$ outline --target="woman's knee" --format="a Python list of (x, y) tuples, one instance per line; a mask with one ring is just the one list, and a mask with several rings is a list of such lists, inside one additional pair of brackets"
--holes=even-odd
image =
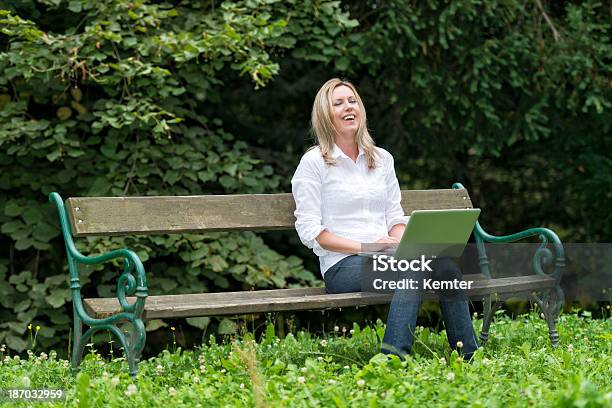
[(463, 276), (461, 269), (456, 262), (449, 258), (441, 258), (435, 260), (432, 264), (432, 269), (431, 276), (433, 280), (438, 281), (451, 281), (455, 279), (461, 280)]

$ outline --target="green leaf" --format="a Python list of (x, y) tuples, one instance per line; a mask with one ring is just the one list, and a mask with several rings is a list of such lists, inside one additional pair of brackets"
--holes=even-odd
[(99, 176), (101, 177), (97, 177), (95, 181), (89, 190), (89, 194), (93, 196), (104, 196), (108, 192), (111, 187), (111, 183), (103, 176)]
[(83, 372), (81, 372), (77, 375), (76, 382), (77, 383), (76, 387), (78, 403), (79, 408), (87, 408), (91, 406), (90, 387), (90, 378), (88, 374)]
[(45, 297), (46, 302), (54, 308), (58, 308), (66, 303), (66, 299), (68, 298), (70, 293), (69, 289), (54, 289), (49, 295)]
[(193, 318), (188, 318), (186, 319), (187, 323), (191, 325), (202, 330), (206, 330), (210, 322), (210, 318), (208, 317), (191, 317)]
[(16, 220), (14, 221), (10, 221), (6, 223), (4, 223), (0, 229), (1, 232), (5, 234), (12, 234), (22, 229), (27, 226), (20, 220)]
[(5, 215), (10, 216), (8, 217), (13, 217), (21, 215), (21, 214), (24, 209), (18, 202), (14, 200), (10, 200), (5, 204), (4, 211)]
[(23, 219), (29, 224), (34, 224), (39, 222), (43, 219), (43, 215), (40, 207), (31, 208), (33, 207), (28, 207), (23, 211), (22, 215)]
[(218, 329), (218, 334), (222, 335), (225, 334), (233, 334), (237, 333), (238, 329), (238, 325), (233, 321), (229, 319), (225, 318), (224, 317), (219, 324)]
[(145, 328), (147, 332), (155, 331), (162, 327), (166, 327), (169, 325), (160, 319), (153, 319), (148, 321), (147, 320), (146, 326)]
[(33, 229), (32, 236), (36, 239), (43, 242), (48, 242), (59, 235), (60, 235), (60, 230), (56, 227), (52, 225), (45, 222), (38, 223)]
[(46, 155), (46, 158), (51, 162), (53, 162), (58, 159), (61, 155), (61, 149), (59, 148)]
[(30, 306), (32, 302), (30, 299), (27, 299), (23, 301), (16, 304), (13, 309), (15, 313), (16, 312), (21, 312), (27, 310)]
[(18, 352), (20, 352), (24, 351), (27, 347), (27, 346), (26, 342), (22, 339), (16, 336), (12, 335), (8, 335), (5, 339), (6, 343), (9, 348)]
[(20, 251), (25, 250), (29, 248), (33, 245), (33, 239), (29, 237), (25, 238), (23, 238), (16, 241), (15, 244), (15, 249), (20, 250)]

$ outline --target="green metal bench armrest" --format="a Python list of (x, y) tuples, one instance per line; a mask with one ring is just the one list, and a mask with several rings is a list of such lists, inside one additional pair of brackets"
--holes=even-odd
[[(130, 320), (133, 324), (135, 319), (141, 319), (148, 291), (144, 266), (136, 253), (128, 249), (117, 249), (100, 255), (86, 256), (78, 251), (73, 240), (64, 203), (60, 195), (53, 191), (49, 196), (49, 200), (56, 206), (65, 243), (68, 259), (70, 278), (70, 287), (72, 292), (73, 304), (78, 315), (87, 325), (101, 325), (112, 324), (121, 320)], [(81, 297), (77, 263), (90, 265), (103, 263), (118, 258), (123, 258), (124, 269), (117, 282), (117, 297), (124, 312), (102, 319), (95, 319), (90, 317), (84, 309)], [(133, 304), (129, 304), (127, 297), (135, 294), (136, 300)], [(135, 269), (136, 278), (132, 275)]]
[[(565, 255), (562, 243), (556, 233), (549, 229), (540, 227), (527, 229), (523, 231), (509, 235), (495, 236), (487, 233), (477, 220), (474, 230), (474, 234), (479, 254), (480, 265), (482, 273), (490, 277), (490, 272), (488, 267), (488, 263), (484, 246), (484, 242), (497, 243), (506, 243), (518, 241), (529, 237), (538, 236), (541, 242), (540, 246), (534, 256), (532, 263), (532, 267), (535, 273), (541, 275), (547, 275), (553, 277), (558, 280), (561, 278), (563, 268), (565, 267)], [(548, 275), (541, 266), (549, 264), (553, 258), (552, 251), (545, 246), (550, 242), (555, 250), (555, 262), (553, 271)], [(464, 189), (466, 188), (459, 182), (453, 184), (453, 189)]]

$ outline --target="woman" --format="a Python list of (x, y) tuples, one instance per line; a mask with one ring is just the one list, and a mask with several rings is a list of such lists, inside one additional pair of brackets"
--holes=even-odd
[[(371, 265), (371, 259), (358, 255), (362, 250), (362, 244), (371, 243), (393, 246), (398, 244), (407, 222), (402, 209), (399, 185), (395, 174), (393, 158), (389, 152), (376, 146), (367, 129), (365, 108), (357, 91), (351, 83), (334, 78), (326, 82), (317, 93), (313, 106), (311, 119), (312, 131), (318, 144), (304, 154), (292, 179), (292, 190), (296, 205), (296, 229), (302, 242), (318, 255), (327, 293), (357, 292), (361, 290), (362, 271)], [(413, 335), (421, 299), (420, 294), (409, 290), (397, 290), (393, 296), (388, 316), (382, 351), (387, 354), (395, 354), (401, 357), (410, 352), (414, 339)], [(460, 347), (465, 358), (469, 359), (478, 346), (469, 313), (467, 300), (463, 294), (460, 300), (441, 300), (441, 307), (449, 341), (453, 348)], [(434, 271), (440, 276), (461, 278), (461, 271), (455, 263), (442, 259), (436, 261)]]

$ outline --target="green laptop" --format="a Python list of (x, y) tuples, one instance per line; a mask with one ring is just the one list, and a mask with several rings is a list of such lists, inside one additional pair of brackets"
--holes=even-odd
[(412, 212), (399, 245), (395, 248), (384, 249), (384, 245), (375, 243), (363, 245), (361, 255), (369, 256), (376, 255), (388, 255), (398, 259), (415, 259), (423, 255), (428, 258), (445, 257), (461, 257), (470, 235), (473, 230), (481, 210), (477, 208), (474, 209), (416, 210)]
[(460, 257), (463, 252), (481, 211), (477, 208), (475, 209), (416, 210), (412, 212), (399, 245), (394, 254), (395, 259), (413, 259), (424, 255), (429, 258), (436, 257)]

